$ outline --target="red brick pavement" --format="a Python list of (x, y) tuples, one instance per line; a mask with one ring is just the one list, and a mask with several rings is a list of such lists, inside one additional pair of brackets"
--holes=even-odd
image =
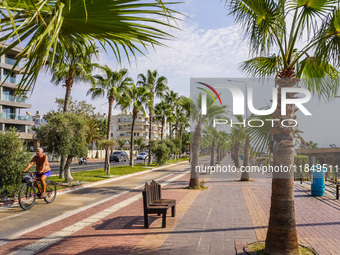
[[(146, 250), (151, 250), (155, 251), (162, 243), (160, 240), (164, 241), (166, 237), (182, 216), (195, 198), (199, 192), (182, 189), (188, 184), (189, 174), (186, 175), (167, 185), (162, 193), (163, 197), (168, 198), (172, 198), (177, 200), (177, 213), (176, 218), (167, 217), (167, 229), (161, 229), (161, 217), (155, 216), (150, 216), (149, 220), (151, 224), (149, 229), (145, 229), (143, 225), (143, 208), (141, 199), (131, 204), (90, 226), (84, 228), (70, 236), (40, 252), (39, 254), (126, 254), (130, 252), (145, 254)], [(1, 247), (0, 254), (6, 254), (19, 249), (42, 238), (104, 210), (116, 204), (141, 193), (142, 188), (120, 196), (105, 203), (93, 207), (87, 210), (24, 235), (17, 239), (12, 241)], [(172, 175), (164, 178), (160, 182), (173, 178), (176, 175)], [(149, 232), (155, 234), (152, 238), (148, 237)]]
[[(297, 229), (300, 244), (312, 247), (321, 255), (334, 254), (340, 254), (340, 201), (331, 196), (319, 197), (318, 198), (310, 196), (310, 185), (302, 185), (295, 183), (295, 205)], [(266, 179), (256, 179), (255, 182), (244, 184), (243, 190), (247, 203), (249, 212), (254, 225), (258, 240), (264, 240), (266, 235), (268, 221), (270, 208), (271, 184), (271, 178)]]

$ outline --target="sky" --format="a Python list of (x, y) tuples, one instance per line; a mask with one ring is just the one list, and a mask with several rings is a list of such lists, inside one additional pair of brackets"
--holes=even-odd
[[(223, 2), (219, 0), (190, 0), (178, 5), (177, 9), (186, 15), (179, 24), (181, 30), (170, 30), (176, 39), (166, 42), (167, 47), (157, 47), (155, 51), (152, 49), (144, 56), (138, 56), (136, 60), (132, 60), (131, 66), (125, 59), (120, 67), (112, 54), (101, 54), (100, 58), (98, 62), (103, 65), (106, 64), (113, 69), (118, 69), (124, 67), (129, 69), (129, 74), (136, 82), (138, 73), (145, 73), (149, 69), (153, 70), (157, 69), (161, 75), (167, 76), (169, 88), (183, 95), (189, 96), (190, 88), (190, 77), (241, 77), (242, 73), (238, 69), (239, 63), (247, 58), (247, 50), (240, 40), (239, 29), (233, 25), (231, 17), (228, 17), (226, 9)], [(33, 114), (37, 111), (45, 113), (55, 107), (55, 98), (64, 98), (65, 92), (65, 88), (61, 86), (55, 86), (50, 81), (51, 74), (42, 73), (38, 80), (30, 98), (32, 109), (27, 110)], [(102, 112), (107, 112), (108, 105), (105, 98), (99, 99), (92, 101), (90, 97), (85, 95), (91, 85), (79, 83), (74, 85), (72, 92), (72, 98), (80, 100), (86, 100), (95, 106), (97, 111)]]
[[(125, 59), (120, 67), (112, 54), (107, 55), (102, 53), (98, 62), (103, 65), (107, 64), (112, 69), (118, 69), (124, 67), (129, 69), (129, 74), (136, 82), (138, 73), (145, 73), (149, 69), (153, 70), (157, 69), (160, 74), (168, 78), (168, 87), (181, 95), (190, 96), (190, 78), (241, 78), (246, 77), (239, 69), (241, 62), (250, 58), (246, 42), (242, 39), (239, 27), (233, 23), (233, 18), (229, 16), (222, 0), (186, 0), (176, 8), (184, 14), (183, 22), (179, 22), (180, 30), (174, 29), (170, 31), (176, 39), (166, 42), (167, 47), (156, 47), (156, 50), (150, 49), (146, 56), (139, 56), (129, 64)], [(340, 108), (340, 98), (329, 103), (315, 98), (308, 106), (313, 114), (313, 117), (305, 117), (298, 112), (300, 130), (304, 131), (303, 136), (306, 141), (312, 140), (322, 147), (328, 147), (332, 142), (340, 146), (340, 137), (337, 132), (340, 128), (340, 123), (336, 117)], [(41, 74), (38, 80), (30, 98), (32, 109), (27, 110), (33, 114), (38, 111), (44, 114), (55, 107), (55, 98), (64, 98), (65, 88), (61, 86), (56, 86), (51, 83), (49, 74)], [(93, 100), (86, 94), (91, 85), (79, 83), (74, 85), (72, 92), (73, 99), (85, 100), (95, 106), (97, 112), (106, 113), (109, 107), (105, 98)], [(257, 102), (269, 104), (270, 100), (271, 90), (265, 89), (258, 89)], [(113, 113), (119, 113), (120, 109), (115, 109)]]

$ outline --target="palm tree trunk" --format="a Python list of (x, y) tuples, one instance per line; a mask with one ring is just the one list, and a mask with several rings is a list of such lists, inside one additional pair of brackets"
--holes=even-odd
[(212, 142), (211, 149), (211, 153), (210, 166), (215, 166), (215, 162), (216, 164), (215, 159), (215, 139), (213, 139)]
[[(107, 137), (108, 141), (110, 139), (111, 133), (111, 127), (112, 113), (112, 109), (114, 100), (113, 99), (109, 99), (109, 103), (108, 120)], [(110, 149), (108, 148), (106, 148), (105, 155), (105, 163), (104, 170), (108, 176), (109, 174), (110, 176)]]
[(137, 116), (137, 111), (136, 113), (134, 109), (133, 111), (132, 122), (131, 129), (131, 133), (130, 150), (130, 166), (134, 167), (133, 160), (133, 156), (134, 140), (134, 130), (135, 120)]
[(169, 138), (172, 139), (172, 124), (173, 123), (169, 122)]
[(183, 137), (182, 136), (183, 131), (182, 130), (182, 125), (179, 132), (179, 137), (182, 142)]
[[(287, 172), (273, 173), (272, 187), (271, 204), (269, 221), (266, 241), (265, 252), (268, 254), (275, 254), (282, 255), (284, 254), (299, 255), (298, 239), (296, 229), (294, 201), (294, 172)], [(271, 145), (271, 149), (273, 152), (273, 166), (285, 166), (289, 169), (294, 163), (295, 132), (296, 132), (295, 128), (283, 128), (280, 124), (274, 125), (273, 141)], [(284, 119), (295, 119), (295, 105), (288, 105), (285, 117), (281, 115), (281, 87), (293, 87), (297, 82), (293, 79), (277, 79), (278, 91), (278, 105), (273, 117), (280, 120), (276, 123), (280, 123)], [(287, 98), (293, 98), (295, 95), (287, 95)]]
[(234, 147), (234, 157), (235, 165), (238, 169), (240, 166), (240, 157), (239, 153), (240, 149), (240, 144), (238, 143), (236, 143)]
[(163, 114), (162, 121), (161, 126), (162, 124), (161, 129), (161, 141), (163, 138), (164, 127), (165, 121), (165, 117)]
[(217, 146), (217, 150), (216, 161), (219, 162), (220, 162), (221, 158), (220, 160), (220, 144), (219, 142)]
[(65, 181), (66, 183), (74, 181), (73, 180), (73, 178), (70, 171), (70, 167), (72, 162), (73, 157), (72, 155), (68, 155), (67, 158), (65, 165), (64, 171), (65, 177)]
[(177, 139), (178, 137), (179, 134), (178, 133), (178, 128), (179, 122), (180, 121), (176, 120), (175, 127), (175, 134)]
[[(153, 114), (151, 106), (149, 109), (149, 149), (148, 156), (149, 154), (148, 160), (148, 164), (152, 164), (152, 155), (151, 157), (152, 153), (150, 143), (151, 140), (153, 140), (152, 137), (152, 122)], [(153, 100), (152, 103), (153, 105)]]
[(199, 172), (196, 172), (196, 166), (199, 166), (199, 152), (200, 148), (201, 130), (201, 124), (199, 121), (198, 124), (196, 126), (194, 133), (192, 144), (191, 165), (191, 169), (189, 187), (192, 188), (197, 188), (200, 186), (199, 177)]
[[(68, 112), (69, 105), (71, 96), (71, 91), (73, 86), (74, 80), (74, 76), (75, 76), (74, 72), (74, 68), (71, 66), (69, 69), (68, 77), (66, 78), (65, 85), (66, 89), (64, 101), (64, 106), (63, 111), (64, 113)], [(59, 178), (64, 178), (65, 174), (64, 173), (65, 162), (66, 158), (62, 155), (60, 160), (59, 173)]]
[[(244, 150), (244, 157), (243, 166), (245, 166), (245, 167), (249, 165), (249, 157), (250, 143), (250, 139), (248, 134), (246, 137), (246, 140)], [(249, 181), (249, 173), (248, 171), (244, 171), (243, 173), (242, 171), (241, 177), (241, 181)]]

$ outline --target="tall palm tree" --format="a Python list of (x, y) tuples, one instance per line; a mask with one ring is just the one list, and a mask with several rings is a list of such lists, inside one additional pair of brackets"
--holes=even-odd
[(54, 60), (54, 64), (51, 70), (52, 76), (51, 82), (55, 83), (57, 85), (64, 82), (63, 87), (66, 87), (66, 91), (64, 101), (64, 112), (68, 112), (69, 105), (71, 96), (71, 91), (73, 86), (75, 82), (87, 82), (92, 80), (92, 72), (96, 64), (92, 63), (93, 59), (98, 59), (99, 55), (99, 49), (94, 45), (87, 47), (83, 47), (80, 51), (74, 46), (74, 51), (68, 52), (64, 51), (66, 54), (59, 56), (58, 54)]
[[(82, 48), (78, 51), (74, 46), (74, 51), (66, 52), (66, 50), (59, 50), (66, 54), (58, 55), (54, 58), (54, 64), (51, 70), (52, 76), (51, 81), (57, 85), (63, 83), (66, 88), (63, 111), (68, 112), (69, 105), (71, 96), (71, 90), (73, 86), (74, 82), (79, 82), (90, 81), (92, 77), (92, 72), (94, 65), (92, 62), (93, 58), (97, 59), (99, 55), (98, 48), (94, 45), (90, 45), (92, 46)], [(59, 178), (63, 178), (66, 173), (64, 169), (65, 163), (65, 158), (62, 156), (60, 161)], [(58, 48), (62, 47), (59, 43)]]
[(156, 120), (161, 122), (161, 140), (163, 139), (164, 131), (165, 122), (166, 118), (169, 114), (170, 113), (169, 106), (170, 105), (166, 104), (162, 99), (161, 102), (155, 105), (155, 118)]
[(98, 42), (102, 48), (109, 47), (113, 52), (118, 62), (122, 61), (122, 53), (128, 56), (134, 56), (136, 52), (142, 52), (147, 46), (164, 45), (160, 42), (173, 36), (166, 31), (169, 27), (175, 27), (171, 24), (174, 19), (173, 14), (178, 12), (170, 8), (171, 3), (165, 3), (160, 0), (133, 0), (123, 1), (101, 0), (53, 0), (39, 1), (23, 0), (19, 1), (9, 0), (2, 0), (0, 4), (1, 14), (1, 27), (4, 34), (0, 39), (1, 44), (8, 42), (0, 51), (0, 56), (4, 55), (14, 47), (24, 45), (24, 50), (17, 56), (15, 65), (26, 58), (23, 75), (19, 88), (25, 87), (25, 90), (33, 87), (42, 67), (51, 70), (56, 54), (64, 55), (56, 45), (61, 44), (68, 54), (75, 50), (81, 50), (84, 46), (88, 48), (93, 43)]
[(181, 96), (179, 102), (179, 107), (177, 107), (175, 108), (179, 110), (177, 111), (176, 109), (176, 130), (178, 130), (178, 125), (180, 126), (178, 134), (181, 141), (182, 141), (182, 135), (185, 128), (189, 126), (189, 121), (191, 110), (191, 105), (192, 101), (191, 98), (183, 96)]
[[(232, 144), (231, 151), (231, 155), (234, 161), (236, 167), (240, 167), (240, 161), (239, 163), (240, 155), (240, 151), (241, 145), (245, 139), (246, 135), (245, 132), (245, 128), (241, 125), (233, 125), (231, 129), (231, 140)], [(241, 115), (237, 115), (235, 116), (238, 122), (243, 122), (243, 118)]]
[(169, 91), (168, 90), (164, 96), (164, 100), (169, 106), (169, 112), (168, 116), (167, 121), (169, 125), (169, 137), (171, 140), (172, 136), (172, 124), (175, 120), (176, 122), (175, 112), (175, 108), (178, 104), (180, 99), (178, 93), (177, 93), (172, 90)]
[[(108, 114), (108, 123), (107, 134), (106, 138), (111, 140), (111, 129), (112, 111), (113, 105), (115, 100), (119, 100), (124, 94), (128, 86), (130, 86), (133, 82), (132, 78), (128, 77), (128, 69), (122, 69), (118, 71), (114, 71), (110, 69), (107, 65), (100, 68), (105, 72), (105, 76), (97, 75), (94, 76), (95, 80), (93, 87), (88, 90), (87, 95), (91, 94), (92, 100), (97, 98), (106, 96), (109, 105)], [(110, 150), (106, 148), (105, 159), (105, 171), (108, 176), (110, 173), (110, 163), (109, 156)]]
[[(304, 86), (314, 93), (326, 97), (334, 96), (339, 84), (338, 77), (338, 72), (335, 66), (339, 65), (339, 53), (340, 43), (339, 38), (340, 14), (340, 8), (336, 1), (330, 0), (298, 0), (287, 1), (279, 0), (227, 0), (228, 6), (237, 23), (241, 25), (245, 38), (249, 40), (250, 51), (255, 57), (243, 63), (242, 67), (243, 71), (252, 76), (259, 77), (276, 77), (276, 86), (278, 90), (278, 105), (281, 105), (281, 88), (286, 87)], [(271, 207), (265, 250), (266, 254), (299, 254), (298, 241), (296, 230), (294, 202), (294, 193), (293, 172), (286, 175), (280, 173), (273, 173)], [(286, 115), (282, 116), (280, 107), (273, 113), (273, 118), (280, 121), (269, 131), (273, 134), (272, 149), (274, 165), (290, 166), (294, 164), (294, 155), (295, 141), (298, 131), (294, 128), (284, 128), (279, 123), (284, 119), (295, 119), (295, 106), (291, 105), (287, 107)], [(293, 92), (288, 98), (294, 98)]]
[(218, 135), (218, 131), (213, 127), (211, 126), (209, 126), (203, 131), (204, 137), (202, 138), (206, 139), (207, 143), (207, 144), (210, 148), (210, 155), (211, 153), (210, 162), (210, 166), (215, 166), (216, 162), (215, 154), (216, 150), (216, 144)]
[(146, 104), (149, 94), (147, 88), (145, 87), (138, 87), (134, 84), (131, 84), (127, 89), (123, 97), (120, 97), (117, 102), (117, 105), (120, 105), (121, 109), (124, 110), (132, 108), (132, 121), (131, 128), (130, 149), (130, 164), (133, 168), (134, 165), (133, 160), (134, 138), (134, 133), (135, 121), (137, 117), (140, 112), (144, 114), (145, 116), (145, 109), (144, 105)]
[[(139, 74), (138, 76), (138, 80), (137, 85), (147, 87), (150, 94), (149, 103), (148, 101), (149, 115), (149, 155), (151, 155), (151, 149), (150, 142), (152, 139), (152, 126), (154, 111), (154, 101), (156, 97), (162, 97), (164, 94), (168, 89), (167, 82), (167, 78), (163, 76), (159, 76), (157, 69), (153, 71), (149, 70), (148, 69), (146, 76), (143, 74)], [(148, 162), (150, 165), (152, 162), (152, 157), (149, 157)]]
[(192, 102), (190, 112), (191, 110), (191, 120), (192, 118), (191, 124), (195, 126), (192, 138), (191, 147), (191, 169), (189, 187), (192, 188), (197, 188), (200, 186), (199, 179), (199, 174), (196, 170), (196, 168), (199, 164), (199, 152), (201, 140), (201, 134), (202, 126), (210, 124), (215, 117), (220, 116), (222, 117), (226, 112), (226, 106), (219, 106), (215, 105), (213, 99), (209, 97), (207, 97), (206, 107), (207, 111), (207, 115), (203, 115), (200, 110), (202, 103), (202, 94), (199, 94), (197, 98)]

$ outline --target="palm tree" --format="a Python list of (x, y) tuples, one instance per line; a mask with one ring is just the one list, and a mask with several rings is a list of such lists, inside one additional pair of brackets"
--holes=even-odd
[(117, 141), (119, 148), (119, 150), (123, 150), (124, 145), (126, 144), (127, 140), (122, 139), (118, 139)]
[(132, 108), (132, 121), (131, 128), (130, 149), (130, 164), (133, 168), (134, 165), (133, 160), (134, 138), (134, 133), (135, 121), (137, 117), (140, 112), (144, 114), (145, 116), (145, 108), (144, 106), (147, 101), (148, 95), (149, 97), (148, 91), (146, 87), (138, 87), (134, 84), (131, 84), (131, 86), (127, 88), (127, 89), (124, 96), (119, 98), (116, 105), (120, 105), (121, 109), (124, 110)]
[[(240, 161), (239, 163), (240, 155), (240, 151), (241, 145), (244, 140), (246, 136), (244, 127), (240, 125), (234, 125), (231, 129), (231, 140), (232, 144), (231, 151), (231, 155), (234, 161), (236, 167), (240, 167)], [(237, 115), (235, 116), (238, 122), (243, 122), (243, 118), (241, 115)]]
[(168, 103), (169, 108), (169, 112), (168, 116), (167, 121), (169, 125), (169, 137), (171, 140), (172, 136), (172, 123), (177, 120), (174, 114), (175, 109), (179, 102), (179, 98), (180, 100), (178, 93), (177, 93), (172, 90), (169, 91), (168, 90), (164, 96), (164, 100), (167, 105)]
[(207, 144), (210, 148), (210, 155), (211, 153), (210, 162), (210, 166), (215, 166), (216, 162), (215, 158), (216, 144), (218, 135), (218, 131), (214, 128), (212, 126), (208, 126), (203, 132), (204, 136), (203, 138), (207, 141)]
[(146, 147), (145, 143), (143, 138), (139, 137), (136, 139), (135, 138), (135, 143), (138, 147), (138, 152), (142, 151), (140, 150)]
[[(333, 67), (339, 65), (339, 51), (340, 45), (338, 28), (340, 21), (340, 7), (332, 0), (301, 1), (261, 0), (227, 0), (230, 12), (234, 17), (236, 22), (241, 25), (245, 38), (249, 39), (250, 51), (255, 57), (243, 63), (242, 67), (243, 71), (252, 76), (259, 77), (276, 77), (276, 86), (278, 90), (278, 105), (281, 105), (281, 88), (286, 87), (304, 86), (314, 93), (328, 98), (334, 96), (339, 84), (337, 68)], [(294, 192), (293, 173), (284, 174), (280, 173), (274, 173), (272, 183), (271, 208), (265, 250), (266, 254), (299, 254), (298, 241), (296, 230), (294, 202)], [(273, 113), (273, 119), (279, 119), (278, 124), (269, 130), (273, 134), (272, 149), (274, 165), (290, 166), (294, 165), (294, 155), (295, 141), (298, 131), (294, 128), (283, 128), (279, 123), (284, 119), (295, 119), (295, 106), (291, 105), (287, 107), (286, 115), (282, 116), (280, 107)], [(287, 97), (294, 98), (294, 92)]]
[(177, 111), (176, 109), (176, 130), (178, 130), (178, 125), (180, 126), (178, 134), (181, 141), (182, 141), (182, 135), (185, 128), (189, 126), (189, 121), (191, 110), (190, 112), (192, 102), (191, 98), (183, 96), (181, 96), (179, 102), (179, 107), (177, 107), (175, 108), (179, 110)]
[(156, 104), (155, 109), (155, 118), (156, 120), (161, 122), (161, 140), (163, 139), (164, 131), (165, 122), (166, 118), (169, 114), (170, 110), (169, 109), (169, 105), (167, 104), (162, 100), (160, 103)]
[(61, 43), (62, 47), (70, 56), (73, 51), (80, 50), (84, 47), (88, 48), (97, 41), (105, 51), (108, 46), (113, 52), (119, 63), (122, 57), (121, 51), (128, 56), (134, 56), (136, 52), (140, 52), (148, 46), (164, 45), (160, 42), (173, 36), (164, 30), (172, 26), (172, 20), (177, 20), (172, 15), (178, 12), (169, 8), (170, 3), (157, 0), (147, 1), (139, 0), (123, 1), (101, 0), (56, 0), (37, 1), (23, 0), (19, 1), (3, 0), (0, 4), (1, 14), (1, 27), (4, 34), (0, 39), (1, 44), (8, 42), (0, 51), (0, 56), (4, 55), (14, 47), (25, 43), (24, 49), (17, 57), (15, 66), (26, 58), (22, 80), (19, 87), (27, 90), (33, 87), (42, 67), (51, 70), (53, 66), (55, 56), (64, 54), (57, 45)]
[[(138, 80), (137, 85), (148, 87), (147, 88), (150, 94), (150, 96), (148, 104), (147, 103), (149, 110), (149, 155), (151, 155), (151, 149), (150, 142), (152, 139), (152, 124), (154, 112), (154, 101), (155, 97), (162, 97), (164, 94), (168, 89), (167, 82), (167, 78), (163, 76), (159, 76), (157, 69), (153, 71), (149, 70), (148, 69), (146, 77), (143, 73), (138, 75)], [(152, 162), (152, 157), (149, 157), (148, 162), (150, 165)]]
[(191, 147), (191, 170), (189, 186), (191, 188), (197, 188), (200, 186), (199, 179), (199, 174), (196, 170), (196, 168), (199, 164), (199, 152), (201, 140), (201, 133), (202, 125), (206, 125), (211, 123), (214, 118), (220, 115), (221, 116), (226, 114), (226, 106), (219, 106), (215, 105), (213, 99), (209, 97), (207, 99), (207, 114), (203, 115), (200, 110), (202, 103), (202, 94), (199, 94), (197, 98), (193, 102), (191, 105), (191, 114), (192, 122), (191, 124), (195, 126), (192, 138)]
[[(62, 86), (66, 87), (66, 91), (64, 101), (64, 106), (63, 111), (68, 112), (69, 105), (71, 97), (71, 90), (73, 86), (74, 82), (79, 82), (90, 81), (92, 77), (92, 72), (94, 65), (92, 62), (93, 57), (94, 58), (98, 59), (99, 53), (98, 49), (95, 45), (91, 45), (89, 48), (85, 47), (79, 51), (74, 48), (76, 50), (69, 52), (65, 51), (65, 55), (57, 55), (54, 59), (54, 64), (51, 70), (52, 76), (51, 82), (53, 82), (57, 85), (61, 83), (66, 83)], [(62, 156), (60, 160), (59, 178), (63, 178), (65, 174), (64, 165), (65, 167), (65, 158)], [(58, 47), (62, 47), (59, 43)], [(63, 52), (62, 50), (59, 51)]]
[(64, 101), (64, 112), (68, 112), (69, 105), (71, 96), (71, 92), (74, 82), (92, 81), (92, 70), (96, 65), (92, 63), (93, 58), (98, 60), (99, 54), (99, 49), (94, 45), (90, 45), (92, 46), (82, 48), (79, 52), (74, 46), (74, 51), (70, 52), (65, 51), (65, 55), (57, 56), (54, 60), (54, 64), (51, 70), (52, 76), (51, 82), (55, 83), (57, 85), (64, 83), (63, 87), (66, 87), (66, 91)]
[[(133, 81), (132, 78), (128, 77), (128, 69), (122, 69), (118, 71), (114, 71), (110, 69), (106, 64), (105, 66), (100, 68), (105, 72), (105, 76), (98, 75), (94, 75), (95, 81), (92, 88), (88, 90), (87, 95), (91, 94), (92, 99), (95, 99), (99, 97), (103, 97), (106, 95), (109, 104), (108, 115), (108, 123), (107, 134), (106, 138), (111, 140), (111, 129), (112, 111), (113, 105), (115, 100), (119, 100), (123, 96), (125, 92), (127, 87), (131, 85)], [(106, 149), (105, 158), (105, 171), (108, 176), (110, 173), (109, 149)]]
[(312, 142), (314, 141), (308, 141), (310, 142), (306, 142), (304, 147), (303, 145), (302, 148), (311, 149), (318, 148), (318, 143)]

